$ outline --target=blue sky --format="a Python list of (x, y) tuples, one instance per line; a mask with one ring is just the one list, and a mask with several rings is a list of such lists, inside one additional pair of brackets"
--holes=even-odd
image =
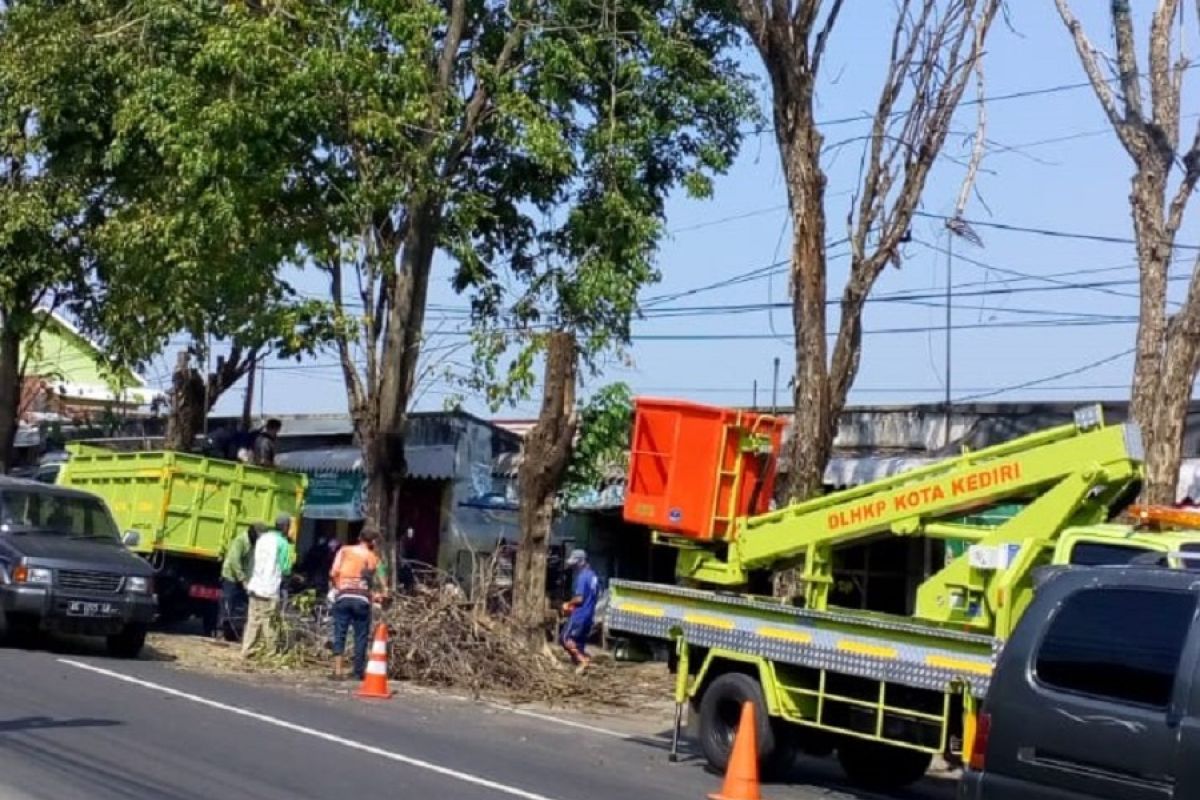
[[(776, 304), (788, 301), (787, 272), (763, 270), (753, 278), (712, 290), (704, 288), (786, 259), (789, 247), (785, 193), (774, 142), (770, 134), (748, 139), (734, 170), (717, 181), (714, 198), (703, 202), (675, 199), (668, 208), (668, 236), (658, 257), (664, 280), (644, 293), (648, 318), (635, 324), (635, 340), (624, 363), (615, 362), (587, 388), (621, 379), (640, 393), (684, 397), (719, 404), (749, 404), (757, 380), (759, 403), (769, 403), (773, 359), (781, 359), (780, 404), (789, 403), (785, 384), (794, 360), (788, 308), (721, 315), (699, 307)], [(983, 248), (956, 241), (952, 283), (959, 287), (953, 315), (953, 396), (1003, 400), (1125, 398), (1133, 356), (1116, 357), (1132, 346), (1137, 305), (1133, 245), (978, 226)], [(1126, 239), (1132, 236), (1128, 205), (1130, 162), (1113, 137), (1090, 89), (1075, 88), (1085, 77), (1051, 0), (1011, 3), (1014, 32), (998, 21), (990, 39), (987, 78), (990, 150), (966, 218), (1003, 225)], [(924, 216), (915, 220), (902, 267), (885, 271), (875, 295), (918, 295), (914, 302), (879, 301), (867, 307), (862, 365), (850, 403), (876, 405), (939, 401), (944, 393), (944, 307), (947, 235), (942, 220)], [(863, 115), (875, 104), (891, 22), (877, 10), (890, 2), (850, 2), (829, 49), (820, 96), (820, 117), (830, 121)], [(303, 364), (268, 363), (259, 406), (273, 413), (337, 413), (346, 411), (340, 376), (331, 354)], [(449, 265), (442, 259), (436, 269), (430, 294), (430, 344), (441, 369), (469, 359), (461, 344), (463, 301), (448, 288)], [(933, 215), (952, 213), (961, 180), (975, 122), (975, 108), (961, 108), (942, 160), (927, 187), (921, 211)], [(829, 240), (841, 239), (862, 145), (855, 143), (829, 151)], [(1112, 51), (1104, 3), (1077, 0), (1078, 11), (1098, 47)], [(1200, 70), (1194, 70), (1184, 105), (1184, 139), (1191, 139), (1200, 109)], [(454, 387), (434, 377), (420, 385), (418, 408), (440, 408)], [(851, 122), (825, 127), (827, 145), (865, 134), (866, 122)], [(842, 248), (831, 250), (830, 296), (839, 295), (847, 270)], [(1200, 245), (1200, 198), (1195, 198), (1180, 243)], [(1197, 251), (1180, 249), (1173, 275), (1189, 275)], [(536, 399), (496, 413), (497, 417), (522, 417), (536, 414)], [(302, 292), (324, 292), (319, 276), (300, 274), (294, 279)], [(222, 412), (241, 408), (240, 388), (220, 403)], [(1188, 48), (1198, 51), (1196, 19), (1188, 18)], [(1052, 325), (1063, 312), (1088, 324)], [(148, 371), (157, 382), (166, 377), (165, 360)], [(467, 398), (469, 410), (492, 415), (477, 398)], [(760, 73), (756, 54), (747, 52), (747, 63)], [(1187, 283), (1178, 280), (1171, 289), (1179, 297)], [(1047, 377), (1079, 371), (1056, 381)], [(1013, 271), (1040, 279), (1016, 278)]]

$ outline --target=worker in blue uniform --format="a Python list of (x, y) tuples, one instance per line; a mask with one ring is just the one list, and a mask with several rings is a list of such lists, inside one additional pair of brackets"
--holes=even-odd
[(561, 636), (561, 644), (568, 653), (576, 667), (577, 674), (584, 674), (592, 662), (586, 651), (587, 641), (593, 625), (596, 608), (600, 593), (600, 580), (589, 564), (587, 554), (584, 550), (576, 549), (571, 552), (565, 564), (573, 571), (573, 582), (572, 597), (562, 608), (563, 612), (568, 618)]

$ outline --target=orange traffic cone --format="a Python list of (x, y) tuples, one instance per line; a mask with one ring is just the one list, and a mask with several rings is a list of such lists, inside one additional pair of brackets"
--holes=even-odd
[(361, 686), (356, 695), (361, 698), (378, 699), (390, 699), (394, 693), (389, 689), (387, 673), (388, 667), (388, 630), (386, 624), (380, 623), (377, 627), (369, 659)]
[(723, 786), (721, 792), (708, 795), (711, 800), (761, 800), (758, 766), (757, 734), (754, 703), (748, 701), (743, 704), (738, 730), (736, 734)]

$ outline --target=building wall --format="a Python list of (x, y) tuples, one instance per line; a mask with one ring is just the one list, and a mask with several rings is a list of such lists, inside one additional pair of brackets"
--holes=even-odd
[(437, 434), (428, 429), (423, 435), (453, 436), (456, 448), (456, 473), (447, 493), (444, 509), (439, 565), (443, 569), (457, 574), (465, 570), (469, 573), (471, 554), (490, 555), (501, 540), (514, 544), (519, 538), (519, 526), (515, 511), (484, 506), (479, 500), (493, 493), (493, 464), (498, 453), (513, 449), (515, 444), (509, 437), (498, 434), (496, 428), (469, 417), (454, 417), (455, 431), (444, 429)]

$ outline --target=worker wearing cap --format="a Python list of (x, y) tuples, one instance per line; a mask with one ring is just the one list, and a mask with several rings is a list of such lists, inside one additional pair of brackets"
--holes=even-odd
[(590, 659), (586, 652), (587, 641), (593, 625), (595, 612), (600, 592), (600, 584), (598, 576), (590, 566), (586, 552), (580, 549), (571, 552), (566, 563), (573, 572), (573, 582), (572, 597), (563, 607), (563, 612), (568, 618), (561, 637), (562, 645), (577, 666), (577, 674), (583, 674), (590, 665)]
[(352, 627), (354, 636), (354, 651), (353, 668), (355, 677), (361, 679), (365, 673), (372, 605), (383, 598), (377, 590), (380, 580), (379, 574), (381, 563), (377, 550), (379, 535), (375, 529), (367, 528), (361, 534), (357, 543), (339, 548), (329, 575), (333, 596), (332, 612), (333, 622), (333, 635), (332, 648), (334, 656), (333, 679), (340, 680), (345, 677), (345, 659), (343, 655), (348, 632)]

